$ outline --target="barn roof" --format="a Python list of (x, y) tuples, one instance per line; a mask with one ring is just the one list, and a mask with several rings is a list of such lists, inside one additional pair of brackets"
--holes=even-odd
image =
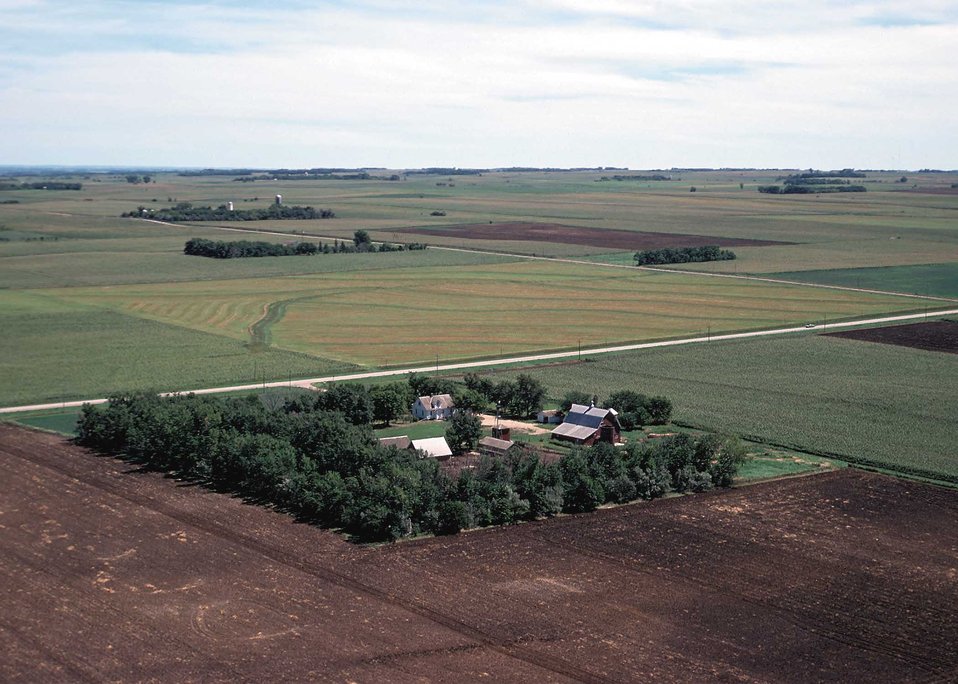
[(580, 425), (568, 422), (564, 422), (553, 430), (551, 434), (557, 436), (561, 436), (579, 440), (585, 440), (592, 436), (598, 429), (598, 425), (595, 427)]
[(424, 452), (430, 457), (452, 456), (452, 452), (444, 437), (436, 437), (416, 440), (411, 442), (413, 448)]
[(599, 427), (602, 421), (611, 414), (612, 420), (617, 422), (617, 412), (613, 409), (602, 408), (577, 404), (572, 404), (570, 410), (565, 416), (564, 423), (570, 423), (578, 425), (591, 427), (595, 429)]

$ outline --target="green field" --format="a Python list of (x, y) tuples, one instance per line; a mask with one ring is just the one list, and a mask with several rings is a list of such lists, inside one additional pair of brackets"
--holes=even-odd
[(958, 263), (947, 263), (912, 266), (788, 272), (774, 274), (775, 278), (850, 287), (910, 293), (958, 299)]
[[(554, 401), (573, 389), (607, 396), (613, 391), (627, 388), (650, 394), (664, 394), (675, 402), (675, 420), (700, 428), (728, 432), (801, 450), (835, 455), (848, 460), (927, 471), (958, 479), (958, 452), (955, 447), (958, 422), (958, 355), (914, 350), (900, 347), (813, 335), (802, 335), (784, 338), (734, 341), (596, 357), (588, 362), (525, 369), (546, 384)], [(499, 377), (515, 375), (518, 371), (502, 371)]]
[(351, 368), (348, 364), (277, 350), (254, 352), (240, 341), (74, 303), (62, 303), (25, 293), (0, 292), (0, 376), (5, 380), (0, 386), (0, 405), (14, 405), (100, 397), (114, 390), (155, 389), (182, 390), (217, 385), (247, 383), (268, 379), (326, 374)]
[[(156, 183), (132, 185), (121, 175), (95, 174), (59, 179), (83, 182), (82, 191), (3, 191), (3, 197), (21, 203), (0, 205), (0, 404), (15, 404), (97, 396), (109, 391), (147, 387), (175, 389), (322, 375), (354, 367), (413, 364), (699, 335), (924, 308), (926, 302), (756, 282), (525, 260), (470, 251), (431, 249), (421, 252), (220, 260), (183, 256), (182, 246), (187, 238), (289, 240), (348, 238), (359, 228), (390, 242), (427, 240), (435, 246), (631, 263), (631, 252), (590, 245), (410, 235), (403, 228), (511, 221), (547, 222), (601, 229), (686, 233), (721, 238), (753, 238), (796, 243), (737, 248), (737, 261), (687, 265), (687, 269), (762, 273), (787, 272), (797, 280), (827, 277), (821, 270), (892, 266), (877, 277), (906, 291), (950, 292), (958, 256), (957, 194), (949, 194), (954, 174), (909, 174), (909, 188), (895, 183), (896, 173), (868, 173), (868, 192), (853, 195), (767, 196), (755, 191), (781, 174), (774, 171), (672, 171), (672, 180), (649, 182), (601, 181), (608, 172), (499, 172), (473, 176), (404, 175), (400, 181), (316, 180), (237, 183), (229, 176), (184, 177), (171, 173), (155, 174)], [(158, 209), (182, 201), (214, 206), (231, 200), (241, 209), (267, 206), (278, 192), (287, 203), (334, 209), (336, 219), (175, 226), (119, 217), (139, 205)], [(237, 228), (280, 233), (236, 233)]]
[(364, 272), (324, 273), (272, 279), (238, 279), (167, 284), (30, 290), (31, 295), (66, 307), (78, 305), (113, 311), (258, 345), (265, 341), (277, 348), (362, 365), (377, 366), (472, 358), (634, 341), (663, 339), (743, 330), (866, 315), (915, 308), (915, 302), (904, 298), (815, 289), (755, 281), (655, 273), (642, 270), (607, 269), (566, 263), (526, 262), (450, 267), (399, 268)]

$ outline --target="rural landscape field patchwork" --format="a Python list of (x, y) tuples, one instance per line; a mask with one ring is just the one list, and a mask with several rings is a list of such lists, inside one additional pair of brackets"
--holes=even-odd
[[(479, 678), (593, 681), (640, 679), (779, 681), (945, 678), (955, 674), (953, 544), (958, 461), (958, 174), (866, 172), (861, 193), (760, 194), (784, 172), (678, 170), (617, 181), (598, 171), (377, 172), (374, 178), (277, 177), (227, 173), (152, 172), (149, 182), (103, 171), (56, 177), (83, 184), (80, 190), (3, 189), (0, 218), (0, 405), (19, 426), (0, 425), (1, 513), (16, 523), (0, 529), (9, 658), (0, 658), (0, 679), (38, 672), (76, 679), (226, 678), (233, 668), (275, 676), (270, 660), (286, 661), (297, 679), (304, 671), (357, 680)], [(410, 422), (408, 408), (373, 425), (350, 400), (425, 387), (428, 395), (496, 387), (541, 386), (538, 408), (558, 409), (571, 398), (600, 406), (626, 390), (670, 401), (670, 418), (622, 431), (625, 444), (607, 453), (556, 443), (545, 426), (486, 396), (486, 436), (501, 417), (536, 461), (465, 455), (438, 462), (380, 448), (374, 438), (442, 439), (447, 421)], [(332, 210), (331, 219), (159, 220), (157, 215), (231, 204), (240, 212), (282, 206)], [(261, 242), (286, 256), (211, 258), (183, 253), (193, 237), (226, 252), (233, 241)], [(636, 267), (635, 254), (707, 249), (733, 251), (735, 258)], [(123, 647), (113, 656), (90, 626), (103, 609), (122, 616)], [(78, 404), (118, 393), (130, 412), (122, 448), (111, 415)], [(44, 596), (51, 577), (63, 588), (58, 631), (28, 616), (55, 608)], [(190, 656), (174, 667), (160, 661), (183, 628), (193, 633)], [(205, 389), (230, 398), (178, 397), (167, 415), (152, 393)], [(675, 444), (695, 455), (704, 471), (665, 469)], [(63, 436), (128, 459), (132, 464), (95, 457)], [(326, 415), (323, 401), (335, 398), (353, 408)], [(735, 451), (735, 480), (716, 479)], [(358, 374), (365, 389), (329, 378)], [(49, 646), (67, 654), (56, 663), (42, 654)], [(355, 542), (404, 539), (403, 544), (363, 546)], [(70, 646), (70, 629), (88, 636)]]

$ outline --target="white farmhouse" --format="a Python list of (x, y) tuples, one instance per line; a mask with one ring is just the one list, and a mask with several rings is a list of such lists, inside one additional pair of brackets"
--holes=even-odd
[(455, 410), (455, 404), (450, 394), (438, 394), (440, 395), (426, 396), (419, 397), (412, 405), (411, 411), (416, 418), (420, 420), (445, 420), (451, 418)]

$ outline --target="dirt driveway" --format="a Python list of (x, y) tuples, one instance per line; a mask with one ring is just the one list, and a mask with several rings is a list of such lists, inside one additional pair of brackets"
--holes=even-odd
[[(501, 427), (507, 427), (514, 431), (533, 435), (546, 434), (552, 431), (551, 430), (538, 425), (522, 421), (512, 420), (500, 418), (498, 422)], [(496, 426), (496, 419), (494, 415), (484, 414), (480, 415), (483, 427), (490, 428)]]

